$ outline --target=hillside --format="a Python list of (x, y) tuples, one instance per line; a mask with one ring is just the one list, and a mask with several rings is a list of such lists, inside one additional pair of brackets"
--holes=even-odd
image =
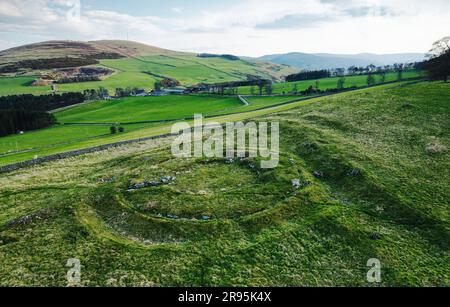
[[(106, 41), (77, 42), (79, 41), (50, 41), (22, 46), (6, 50), (0, 51), (0, 67), (9, 65), (26, 61), (31, 61), (46, 60), (62, 58), (73, 58), (97, 60), (115, 58), (126, 58), (143, 56), (162, 55), (174, 55), (180, 53), (134, 42), (126, 41)], [(58, 67), (48, 67), (51, 68), (60, 68)]]
[[(51, 91), (48, 80), (52, 79), (55, 74), (67, 74), (67, 71), (60, 72), (69, 67), (81, 67), (86, 66), (108, 68), (114, 73), (106, 76), (101, 76), (101, 80), (88, 82), (68, 83), (60, 86), (60, 91), (78, 91), (95, 88), (102, 86), (112, 91), (119, 87), (140, 87), (148, 90), (152, 89), (155, 81), (166, 77), (176, 79), (186, 86), (201, 83), (215, 83), (242, 80), (257, 77), (279, 81), (284, 76), (296, 71), (288, 66), (258, 61), (232, 60), (222, 57), (214, 57), (208, 58), (200, 57), (196, 54), (172, 51), (129, 41), (95, 41), (91, 42), (49, 41), (5, 50), (0, 52), (0, 71), (3, 75), (0, 79), (0, 95), (23, 93), (47, 93)], [(37, 87), (30, 85), (41, 76), (41, 81)]]
[(342, 54), (332, 54), (318, 53), (314, 54), (300, 53), (289, 53), (287, 54), (267, 55), (259, 58), (260, 60), (267, 61), (279, 64), (290, 65), (290, 66), (307, 70), (314, 70), (338, 68), (347, 68), (351, 66), (365, 67), (371, 64), (379, 66), (391, 65), (397, 63), (406, 63), (424, 61), (424, 54), (416, 53), (394, 54), (387, 54), (381, 55), (365, 53), (363, 54), (348, 55)]
[[(423, 82), (390, 84), (251, 113), (223, 117), (220, 121), (231, 121), (252, 118), (257, 121), (280, 121), (281, 158), (279, 167), (272, 170), (260, 169), (256, 159), (174, 159), (170, 152), (171, 138), (148, 141), (0, 175), (0, 286), (66, 286), (67, 259), (78, 258), (82, 266), (81, 286), (367, 286), (367, 259), (378, 258), (382, 265), (382, 286), (449, 286), (448, 250), (450, 234), (449, 215), (450, 156), (449, 121), (449, 84)], [(146, 181), (159, 182), (163, 178), (171, 178), (168, 182), (130, 191), (131, 186)]]

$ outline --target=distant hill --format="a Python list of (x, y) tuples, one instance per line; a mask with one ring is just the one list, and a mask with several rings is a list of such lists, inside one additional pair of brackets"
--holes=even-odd
[(244, 59), (231, 55), (208, 55), (174, 51), (129, 41), (111, 40), (85, 42), (77, 41), (49, 41), (27, 45), (0, 51), (0, 96), (18, 94), (50, 94), (55, 89), (52, 85), (57, 84), (56, 89), (61, 92), (80, 92), (101, 87), (105, 88), (113, 95), (117, 89), (138, 88), (148, 91), (153, 89), (156, 82), (166, 79), (174, 79), (183, 86), (190, 86), (202, 83), (218, 83), (253, 80), (259, 78), (282, 82), (283, 77), (300, 71), (289, 66), (251, 59)]
[[(282, 65), (252, 60), (244, 60), (230, 55), (217, 57), (203, 58), (194, 53), (179, 52), (130, 41), (110, 40), (84, 42), (78, 41), (50, 41), (26, 45), (18, 47), (0, 51), (0, 73), (6, 74), (73, 67), (80, 67), (92, 65), (107, 65), (113, 68), (117, 67), (120, 72), (131, 70), (137, 73), (150, 73), (177, 78), (181, 77), (187, 79), (196, 72), (206, 78), (198, 79), (202, 82), (215, 82), (231, 80), (245, 80), (250, 76), (254, 76), (276, 80), (280, 80), (284, 76), (296, 71), (292, 68)], [(133, 60), (134, 67), (125, 63), (127, 60)], [(110, 60), (117, 60), (116, 64)]]
[(351, 66), (366, 66), (372, 64), (378, 66), (390, 65), (396, 63), (405, 63), (423, 61), (425, 54), (417, 53), (385, 54), (380, 55), (367, 53), (357, 54), (356, 55), (316, 53), (317, 54), (299, 53), (290, 53), (286, 54), (267, 55), (259, 58), (259, 60), (272, 62), (278, 64), (289, 65), (293, 67), (308, 70), (312, 70), (338, 68), (347, 68)]

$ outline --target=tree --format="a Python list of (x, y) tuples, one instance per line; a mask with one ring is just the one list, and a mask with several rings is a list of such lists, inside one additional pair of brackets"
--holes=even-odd
[(263, 91), (263, 90), (265, 83), (263, 80), (258, 80), (258, 84), (257, 84), (259, 91), (259, 95), (262, 95)]
[(154, 83), (154, 90), (157, 91), (161, 91), (162, 89), (162, 87), (161, 82), (158, 81)]
[(385, 83), (386, 79), (386, 71), (382, 70), (380, 70), (379, 73), (380, 79), (380, 83)]
[(250, 90), (251, 95), (254, 95), (255, 93), (255, 88), (256, 87), (252, 86), (251, 85)]
[(348, 71), (353, 75), (355, 75), (358, 71), (359, 70), (358, 67), (354, 66), (352, 66), (348, 68)]
[(123, 97), (124, 92), (123, 88), (116, 88), (115, 92), (115, 96), (118, 97)]
[(403, 73), (404, 65), (402, 64), (394, 64), (394, 68), (397, 73), (397, 78), (399, 81), (403, 79)]
[(367, 85), (369, 86), (373, 86), (375, 83), (375, 79), (372, 73), (369, 72), (368, 76), (367, 77)]
[(372, 64), (371, 64), (369, 65), (368, 65), (366, 69), (367, 69), (368, 72), (370, 72), (376, 69), (376, 66)]
[(320, 85), (320, 81), (318, 80), (315, 81), (315, 86), (316, 90), (319, 90)]
[(125, 129), (123, 127), (119, 127), (118, 130), (119, 133), (124, 133), (125, 131)]
[(267, 95), (272, 95), (273, 91), (273, 87), (271, 83), (267, 83), (265, 86), (265, 91)]
[(344, 77), (340, 77), (337, 82), (337, 89), (340, 90), (344, 89), (345, 82), (345, 78)]
[(294, 94), (298, 94), (298, 86), (296, 83), (293, 88), (293, 92)]
[(432, 48), (427, 55), (429, 60), (425, 62), (424, 66), (427, 71), (429, 76), (431, 80), (442, 80), (447, 82), (450, 75), (450, 35), (434, 43)]
[(117, 127), (115, 126), (111, 126), (110, 129), (110, 133), (112, 134), (116, 134), (117, 132)]
[(102, 99), (103, 99), (109, 96), (109, 93), (107, 89), (103, 87), (99, 87), (98, 92), (97, 90), (98, 94), (98, 97)]

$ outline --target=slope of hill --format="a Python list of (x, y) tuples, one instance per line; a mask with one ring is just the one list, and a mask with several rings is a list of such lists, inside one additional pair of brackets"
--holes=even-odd
[[(78, 258), (82, 267), (81, 286), (370, 286), (367, 280), (367, 260), (375, 258), (381, 262), (382, 282), (379, 286), (449, 286), (448, 250), (450, 234), (449, 215), (450, 155), (449, 124), (449, 84), (423, 82), (418, 84), (394, 84), (321, 98), (304, 103), (245, 115), (257, 121), (279, 121), (281, 130), (279, 167), (272, 170), (260, 169), (258, 159), (237, 159), (231, 162), (224, 159), (175, 159), (170, 152), (171, 138), (144, 142), (0, 175), (0, 286), (67, 286), (67, 259)], [(131, 191), (130, 186), (147, 181), (155, 182), (170, 177), (170, 184), (158, 184)], [(244, 117), (232, 116), (222, 120), (231, 121)]]
[[(202, 58), (193, 53), (178, 52), (159, 48), (129, 41), (99, 41), (89, 42), (52, 41), (41, 43), (33, 44), (5, 50), (0, 52), (0, 72), (7, 77), (22, 77), (11, 80), (11, 79), (0, 78), (0, 94), (29, 93), (45, 93), (50, 91), (50, 86), (40, 86), (38, 91), (30, 86), (29, 76), (47, 74), (55, 70), (70, 67), (90, 66), (94, 65), (106, 67), (116, 72), (100, 81), (71, 83), (60, 85), (60, 91), (76, 91), (95, 88), (102, 86), (110, 90), (120, 87), (139, 87), (151, 90), (156, 80), (166, 77), (177, 79), (184, 85), (191, 85), (202, 82), (211, 83), (245, 80), (249, 78), (258, 77), (275, 80), (281, 80), (283, 76), (297, 71), (287, 66), (260, 61), (232, 60), (222, 57)], [(4, 89), (7, 84), (16, 86)]]
[(307, 70), (312, 70), (338, 68), (347, 68), (351, 66), (362, 66), (364, 67), (371, 64), (378, 66), (391, 65), (395, 63), (405, 63), (416, 62), (424, 60), (424, 54), (417, 53), (389, 54), (379, 55), (366, 53), (353, 55), (337, 54), (331, 54), (319, 53), (315, 54), (299, 53), (290, 53), (286, 54), (268, 55), (259, 58), (260, 60), (267, 61), (279, 64), (283, 64)]

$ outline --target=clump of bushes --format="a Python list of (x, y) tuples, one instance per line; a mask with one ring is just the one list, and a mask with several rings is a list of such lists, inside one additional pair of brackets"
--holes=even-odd
[(110, 133), (112, 134), (123, 133), (125, 132), (125, 128), (120, 126), (119, 127), (115, 126), (111, 126), (110, 129)]

